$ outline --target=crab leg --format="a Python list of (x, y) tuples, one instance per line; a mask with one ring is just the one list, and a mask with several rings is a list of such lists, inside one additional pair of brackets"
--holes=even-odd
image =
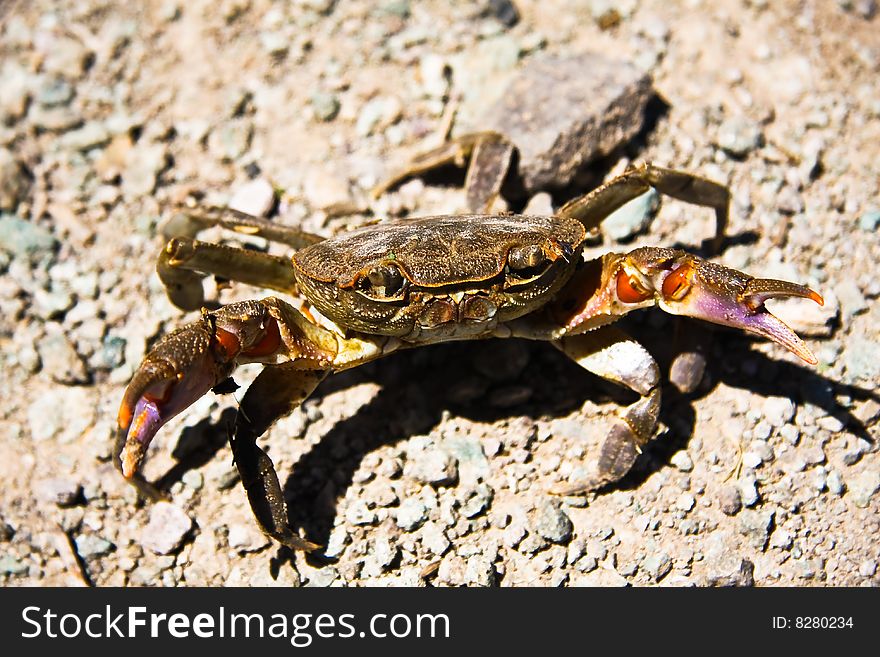
[(274, 242), (285, 244), (297, 250), (322, 240), (320, 236), (309, 233), (293, 226), (289, 226), (251, 215), (226, 207), (201, 207), (197, 210), (182, 209), (173, 215), (160, 229), (165, 238), (182, 237), (194, 238), (203, 230), (217, 226), (245, 235), (261, 237)]
[(555, 346), (586, 370), (608, 380), (625, 386), (640, 395), (640, 399), (624, 409), (601, 445), (599, 458), (593, 462), (591, 472), (586, 478), (560, 485), (553, 489), (553, 493), (567, 495), (593, 490), (618, 480), (630, 470), (642, 447), (654, 437), (660, 409), (661, 396), (659, 384), (659, 369), (655, 361), (645, 348), (615, 327), (606, 326), (595, 331), (554, 341)]
[(228, 379), (238, 365), (255, 362), (267, 365), (245, 394), (231, 441), (236, 464), (261, 527), (266, 533), (292, 548), (313, 549), (314, 545), (295, 535), (288, 525), (281, 486), (270, 459), (256, 444), (256, 439), (276, 420), (296, 408), (331, 370), (346, 369), (377, 358), (394, 349), (399, 343), (387, 337), (346, 338), (316, 324), (290, 305), (273, 296), (259, 301), (247, 301), (227, 305), (215, 311), (203, 311), (200, 318), (161, 339), (147, 355), (126, 390), (119, 411), (114, 463), (123, 475), (148, 496), (157, 498), (161, 494), (138, 473), (151, 441), (163, 425), (202, 396)]
[(302, 403), (328, 374), (327, 370), (300, 370), (297, 363), (288, 363), (278, 366), (267, 366), (252, 383), (242, 401), (236, 420), (234, 433), (230, 440), (235, 463), (248, 496), (251, 507), (264, 533), (293, 549), (315, 550), (319, 546), (301, 538), (290, 527), (282, 487), (271, 459), (256, 443), (257, 438), (265, 432), (276, 420), (290, 413)]
[(500, 134), (493, 132), (480, 132), (467, 134), (447, 142), (438, 147), (416, 156), (408, 165), (371, 190), (372, 197), (377, 198), (389, 189), (407, 178), (428, 172), (441, 166), (453, 164), (460, 167), (470, 160), (465, 183), (466, 195), (466, 204), (468, 211), (478, 213), (488, 213), (507, 175), (513, 156), (514, 146)]
[(729, 188), (715, 182), (686, 172), (664, 168), (647, 163), (639, 166), (630, 168), (622, 174), (592, 191), (567, 203), (559, 210), (558, 214), (578, 219), (590, 230), (598, 228), (604, 218), (628, 202), (654, 188), (659, 192), (688, 203), (714, 208), (716, 216), (716, 232), (711, 245), (714, 252), (721, 246), (728, 221), (730, 198)]
[(168, 297), (175, 305), (185, 310), (192, 310), (200, 308), (204, 300), (203, 278), (207, 275), (214, 275), (259, 287), (272, 289), (283, 292), (292, 292), (296, 290), (296, 280), (290, 259), (250, 250), (198, 241), (188, 238), (172, 238), (160, 254), (157, 263), (157, 274), (165, 287)]
[(512, 159), (514, 148), (510, 142), (496, 133), (482, 133), (482, 137), (478, 140), (471, 158), (465, 182), (466, 198), (466, 204), (469, 211), (480, 213), (489, 213), (492, 205), (500, 192), (503, 182), (507, 175)]
[(453, 164), (459, 167), (463, 167), (480, 141), (488, 134), (491, 135), (495, 133), (473, 133), (445, 142), (440, 146), (419, 154), (412, 158), (408, 164), (374, 187), (371, 191), (371, 197), (377, 198), (390, 189), (406, 179), (415, 176), (425, 173), (442, 166)]

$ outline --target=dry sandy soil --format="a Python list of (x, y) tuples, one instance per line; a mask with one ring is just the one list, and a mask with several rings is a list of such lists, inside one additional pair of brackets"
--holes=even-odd
[[(876, 585), (880, 580), (880, 456), (877, 452), (880, 313), (880, 20), (874, 1), (515, 0), (520, 20), (511, 26), (502, 3), (392, 0), (221, 0), (125, 2), (35, 0), (0, 4), (0, 434), (0, 582), (10, 585), (698, 585)], [(824, 309), (799, 300), (778, 310), (804, 335), (820, 362), (808, 367), (779, 347), (723, 330), (706, 329), (708, 370), (697, 392), (685, 396), (667, 385), (661, 433), (622, 482), (596, 494), (557, 500), (546, 491), (587, 462), (626, 394), (580, 370), (547, 345), (512, 341), (442, 345), (406, 352), (327, 380), (309, 401), (265, 437), (285, 488), (294, 527), (325, 549), (323, 556), (292, 555), (267, 541), (256, 528), (225, 442), (236, 396), (208, 396), (162, 429), (144, 471), (170, 491), (171, 504), (143, 505), (110, 463), (115, 415), (126, 382), (154, 339), (191, 317), (169, 304), (152, 266), (163, 242), (157, 228), (177, 204), (269, 203), (272, 218), (329, 236), (382, 217), (455, 212), (463, 203), (461, 172), (416, 179), (373, 202), (367, 190), (412, 154), (439, 141), (453, 106), (460, 123), (475, 115), (513, 71), (535, 57), (590, 49), (629, 59), (652, 74), (657, 95), (641, 136), (552, 197), (554, 207), (632, 161), (647, 160), (721, 180), (733, 190), (732, 236), (719, 261), (752, 274), (802, 281), (825, 295)], [(696, 246), (712, 232), (712, 212), (665, 199), (648, 229), (638, 231), (638, 208), (621, 218), (626, 245)], [(676, 349), (698, 337), (696, 321), (675, 321), (657, 310), (626, 320), (626, 328), (654, 352), (665, 374)], [(209, 294), (220, 301), (261, 296), (262, 291), (209, 283)], [(549, 208), (543, 194), (531, 206)]]

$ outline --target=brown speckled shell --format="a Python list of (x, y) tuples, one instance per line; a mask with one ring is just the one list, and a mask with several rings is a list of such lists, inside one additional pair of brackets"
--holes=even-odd
[(322, 282), (334, 282), (341, 287), (350, 287), (364, 269), (373, 265), (393, 261), (400, 266), (405, 276), (415, 285), (427, 288), (482, 281), (495, 277), (503, 271), (510, 249), (520, 246), (555, 242), (577, 252), (586, 235), (582, 223), (570, 218), (515, 215), (463, 215), (427, 217), (409, 221), (380, 224), (357, 230), (304, 248), (294, 254), (293, 262), (299, 274)]

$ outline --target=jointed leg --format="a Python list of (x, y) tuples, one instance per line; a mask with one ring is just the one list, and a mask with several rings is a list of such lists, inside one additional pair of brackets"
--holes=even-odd
[(553, 344), (585, 369), (603, 378), (625, 386), (640, 395), (640, 399), (624, 409), (601, 445), (598, 459), (591, 461), (591, 471), (584, 479), (559, 485), (552, 492), (559, 494), (574, 494), (596, 489), (620, 479), (630, 470), (642, 447), (654, 437), (660, 408), (659, 368), (651, 355), (642, 346), (615, 327), (608, 326), (594, 331), (557, 340)]
[(716, 251), (721, 247), (728, 221), (731, 191), (725, 186), (689, 173), (660, 167), (648, 163), (629, 169), (624, 173), (587, 194), (569, 201), (557, 213), (578, 219), (590, 230), (598, 227), (603, 219), (629, 201), (645, 193), (652, 187), (661, 193), (689, 203), (714, 208), (716, 216), (716, 231), (711, 247)]
[(467, 208), (470, 212), (485, 213), (489, 211), (492, 203), (499, 193), (509, 168), (514, 148), (512, 144), (499, 134), (492, 132), (481, 132), (464, 135), (417, 156), (405, 167), (374, 188), (372, 194), (374, 198), (379, 196), (392, 187), (409, 177), (422, 174), (445, 165), (453, 165), (461, 167), (470, 159), (470, 164), (465, 183)]
[(270, 459), (256, 444), (257, 438), (277, 419), (290, 412), (304, 400), (330, 371), (352, 367), (381, 357), (397, 344), (391, 338), (363, 336), (343, 337), (311, 322), (302, 313), (283, 301), (271, 298), (233, 303), (213, 311), (204, 311), (199, 319), (162, 338), (146, 356), (128, 386), (119, 409), (115, 463), (122, 473), (146, 495), (155, 498), (157, 491), (137, 473), (152, 439), (165, 423), (230, 377), (239, 364), (255, 362), (267, 365), (245, 394), (231, 441), (236, 464), (259, 522), (264, 531), (290, 547), (310, 549), (314, 546), (295, 535), (289, 528), (281, 487)]
[(253, 216), (230, 208), (220, 207), (207, 207), (195, 209), (183, 209), (176, 213), (162, 228), (162, 233), (166, 238), (185, 237), (194, 238), (203, 230), (217, 226), (245, 235), (261, 237), (265, 239), (287, 245), (296, 250), (323, 240), (323, 238), (294, 227), (281, 224), (262, 218)]
[(199, 241), (184, 237), (171, 239), (161, 253), (157, 262), (157, 272), (166, 289), (169, 299), (177, 306), (186, 310), (195, 310), (202, 306), (204, 292), (201, 280), (206, 276), (213, 275), (259, 287), (290, 293), (296, 292), (296, 284), (293, 267), (289, 258), (270, 255), (262, 252)]
[(327, 370), (309, 370), (297, 369), (295, 362), (283, 365), (266, 367), (250, 386), (241, 403), (233, 435), (230, 440), (234, 459), (253, 512), (263, 532), (292, 549), (314, 550), (318, 546), (298, 536), (289, 526), (287, 510), (281, 485), (270, 457), (256, 444), (256, 440), (277, 420), (289, 414), (310, 395), (327, 374)]

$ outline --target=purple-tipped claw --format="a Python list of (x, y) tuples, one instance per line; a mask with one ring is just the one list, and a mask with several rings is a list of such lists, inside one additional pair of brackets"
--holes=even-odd
[(210, 323), (203, 318), (170, 334), (161, 340), (145, 358), (126, 390), (118, 414), (116, 464), (126, 478), (135, 477), (152, 439), (163, 425), (206, 393), (219, 382), (227, 377), (230, 368), (218, 354)]
[(693, 317), (758, 334), (780, 344), (808, 363), (815, 365), (818, 361), (804, 342), (792, 329), (766, 309), (764, 303), (767, 299), (785, 297), (798, 297), (810, 299), (821, 305), (825, 302), (820, 294), (802, 285), (774, 279), (757, 279), (740, 272), (677, 250), (644, 247), (627, 254), (626, 259), (645, 278), (645, 285), (652, 288), (658, 304), (665, 310), (673, 314)]

